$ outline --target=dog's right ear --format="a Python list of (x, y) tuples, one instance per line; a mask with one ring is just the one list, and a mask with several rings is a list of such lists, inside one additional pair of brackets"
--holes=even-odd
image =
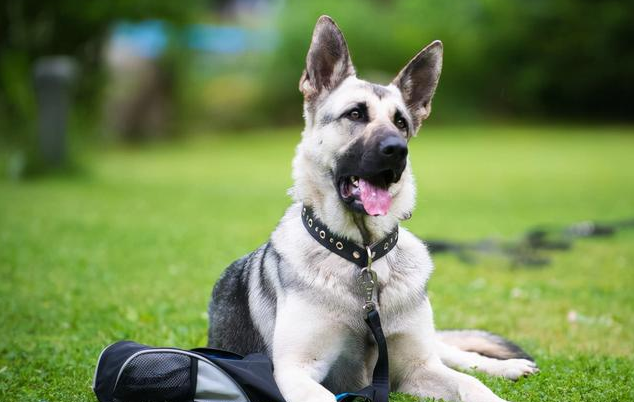
[(306, 67), (299, 82), (299, 88), (307, 101), (316, 98), (323, 90), (331, 90), (337, 87), (346, 77), (356, 74), (349, 55), (346, 42), (341, 31), (330, 17), (324, 15), (319, 18), (315, 26), (310, 47), (306, 59)]

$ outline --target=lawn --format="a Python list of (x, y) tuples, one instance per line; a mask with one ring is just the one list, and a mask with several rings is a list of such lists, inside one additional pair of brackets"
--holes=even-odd
[[(199, 135), (179, 142), (134, 149), (112, 147), (84, 153), (82, 173), (66, 177), (55, 176), (23, 182), (0, 181), (0, 401), (94, 401), (90, 386), (96, 358), (104, 345), (125, 338), (156, 345), (189, 348), (206, 343), (206, 306), (212, 285), (227, 264), (264, 242), (289, 202), (290, 162), (300, 131), (289, 129), (210, 136)], [(634, 401), (634, 232), (622, 232), (612, 238), (579, 240), (571, 251), (552, 254), (552, 265), (537, 269), (517, 267), (500, 257), (484, 257), (469, 265), (450, 255), (438, 255), (430, 289), (438, 328), (485, 328), (516, 340), (539, 361), (541, 374), (515, 382), (477, 375), (501, 397), (516, 401)], [(634, 127), (507, 126), (431, 127), (424, 129), (412, 143), (411, 153), (418, 186), (418, 206), (413, 218), (403, 224), (424, 239), (438, 237), (463, 240), (491, 237), (511, 239), (535, 224), (563, 225), (589, 219), (608, 220), (634, 217)], [(409, 396), (393, 395), (393, 401), (410, 401)]]

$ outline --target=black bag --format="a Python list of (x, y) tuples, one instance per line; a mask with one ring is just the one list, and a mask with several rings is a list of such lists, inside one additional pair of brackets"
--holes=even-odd
[[(208, 402), (285, 402), (274, 380), (272, 364), (268, 357), (262, 354), (251, 354), (244, 357), (230, 352), (206, 348), (200, 348), (187, 351), (174, 348), (155, 348), (129, 341), (122, 341), (106, 347), (100, 355), (93, 383), (93, 389), (99, 402), (183, 402), (187, 401)], [(372, 401), (370, 393), (346, 393), (337, 396), (338, 401), (348, 401), (360, 397), (360, 400)]]
[(245, 357), (225, 351), (203, 348), (187, 351), (174, 348), (155, 348), (129, 341), (121, 341), (107, 347), (100, 355), (94, 379), (93, 388), (98, 400), (102, 402), (137, 402), (160, 401), (178, 402), (185, 401), (224, 401), (247, 402), (251, 401), (284, 402), (273, 378), (271, 361), (264, 354), (252, 354)]
[[(230, 352), (208, 348), (196, 348), (188, 351), (174, 348), (157, 348), (128, 341), (120, 341), (105, 348), (99, 357), (93, 383), (93, 389), (99, 402), (279, 402), (285, 402), (274, 380), (272, 363), (266, 355), (258, 353), (243, 356)], [(369, 313), (366, 320), (378, 344), (379, 354), (375, 368), (371, 385), (358, 392), (336, 395), (339, 402), (358, 400), (370, 402), (388, 402), (388, 366), (386, 342), (381, 329), (378, 313), (374, 311)]]

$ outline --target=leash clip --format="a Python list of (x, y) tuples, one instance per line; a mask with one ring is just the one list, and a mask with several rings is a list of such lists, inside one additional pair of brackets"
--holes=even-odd
[(361, 272), (358, 280), (360, 288), (364, 297), (364, 302), (363, 309), (366, 314), (376, 309), (376, 305), (373, 299), (374, 297), (374, 292), (377, 282), (377, 276), (376, 272), (372, 270), (372, 252), (370, 247), (366, 245), (367, 257), (367, 266), (361, 269)]

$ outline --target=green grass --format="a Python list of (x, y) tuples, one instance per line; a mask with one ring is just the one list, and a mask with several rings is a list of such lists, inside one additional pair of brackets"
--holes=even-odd
[[(21, 183), (0, 181), (0, 401), (94, 401), (90, 385), (98, 353), (106, 344), (125, 338), (156, 345), (172, 345), (188, 349), (206, 342), (206, 306), (212, 285), (228, 263), (263, 243), (290, 201), (285, 193), (290, 184), (290, 162), (300, 130), (284, 130), (191, 139), (177, 144), (159, 144), (143, 150), (111, 149), (85, 154), (85, 174), (68, 177), (49, 177)], [(542, 269), (519, 269), (500, 258), (488, 257), (470, 266), (451, 256), (438, 256), (430, 287), (437, 327), (481, 327), (513, 338), (535, 356), (542, 369), (541, 374), (514, 382), (477, 375), (503, 398), (518, 401), (634, 401), (634, 233), (623, 232), (614, 237), (579, 241), (570, 252), (553, 254), (553, 264)], [(404, 225), (424, 238), (476, 239), (489, 236), (511, 238), (537, 223), (564, 224), (590, 219), (614, 220), (634, 216), (634, 128), (600, 127), (477, 127), (429, 127), (412, 142), (411, 152), (419, 189), (416, 215)], [(572, 310), (581, 318), (573, 323), (566, 318)], [(393, 401), (410, 401), (409, 397), (394, 394)]]

